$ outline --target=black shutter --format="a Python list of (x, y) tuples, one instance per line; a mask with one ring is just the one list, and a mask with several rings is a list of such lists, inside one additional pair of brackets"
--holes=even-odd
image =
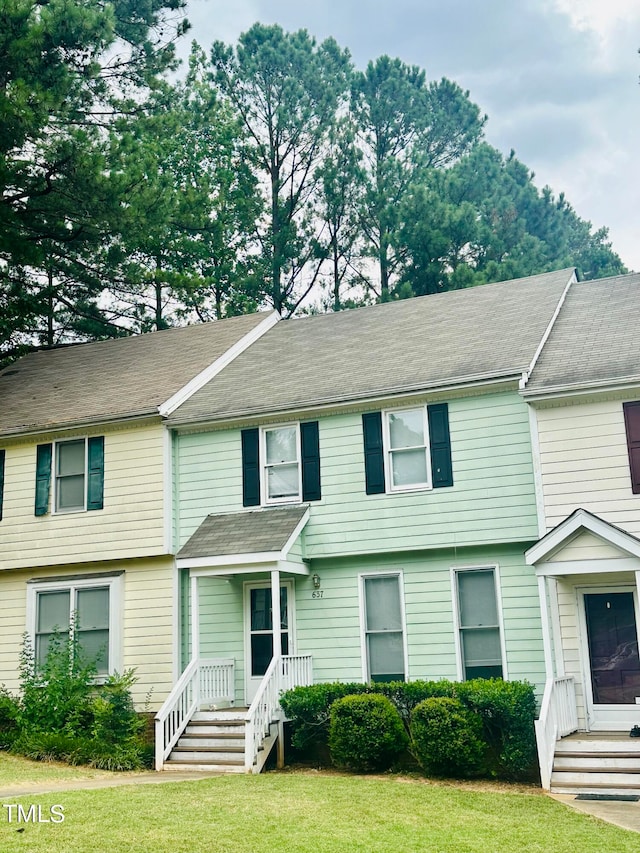
[(37, 445), (36, 474), (35, 505), (35, 516), (41, 516), (46, 515), (49, 510), (49, 500), (51, 473), (52, 457), (52, 444)]
[(308, 501), (321, 500), (320, 463), (319, 436), (318, 421), (313, 421), (300, 424), (301, 440), (302, 488), (302, 501)]
[(87, 510), (103, 510), (104, 477), (104, 437), (100, 436), (96, 437), (92, 437), (88, 439), (88, 475), (87, 498)]
[(635, 494), (640, 494), (640, 402), (632, 402), (623, 404), (630, 469), (632, 492)]
[(259, 428), (246, 429), (241, 432), (242, 456), (243, 498), (243, 507), (260, 505), (260, 480), (259, 457)]
[(430, 441), (430, 448), (432, 475), (432, 483), (434, 488), (453, 486), (453, 481), (448, 413), (448, 405), (444, 404), (434, 404), (427, 406)]
[(4, 482), (5, 460), (5, 450), (1, 448), (0, 453), (0, 520), (2, 520), (3, 502)]
[(382, 417), (381, 412), (362, 414), (364, 449), (366, 494), (377, 494), (385, 492), (384, 456), (382, 434)]

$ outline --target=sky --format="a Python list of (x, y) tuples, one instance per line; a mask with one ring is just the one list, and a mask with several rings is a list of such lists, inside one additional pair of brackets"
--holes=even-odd
[(629, 270), (640, 271), (640, 53), (640, 0), (312, 0), (188, 0), (187, 16), (193, 26), (180, 51), (185, 56), (192, 38), (208, 49), (215, 39), (231, 44), (256, 21), (266, 24), (279, 23), (287, 32), (304, 28), (319, 41), (332, 35), (342, 48), (348, 48), (357, 67), (361, 68), (384, 53), (425, 69), (428, 81), (448, 77), (459, 84), (488, 117), (484, 137), (506, 155), (512, 150), (534, 173), (537, 187), (550, 186), (556, 195), (563, 192), (580, 217), (591, 222), (596, 229), (606, 225), (613, 246)]

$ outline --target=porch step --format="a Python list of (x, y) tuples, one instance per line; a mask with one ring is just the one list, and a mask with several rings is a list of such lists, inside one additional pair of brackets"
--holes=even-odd
[(245, 772), (245, 744), (244, 740), (246, 708), (225, 708), (196, 712), (165, 763), (165, 770), (192, 770), (217, 771), (222, 773), (237, 772)]
[(584, 792), (618, 794), (640, 792), (640, 743), (620, 733), (600, 733), (593, 735), (575, 735), (557, 742), (551, 779), (551, 791), (558, 793), (579, 793)]

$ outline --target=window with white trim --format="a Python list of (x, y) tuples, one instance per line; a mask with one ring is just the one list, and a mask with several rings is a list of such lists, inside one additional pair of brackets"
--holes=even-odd
[(86, 506), (86, 485), (87, 451), (86, 439), (83, 438), (55, 443), (55, 506), (56, 512), (60, 512), (84, 510)]
[(461, 672), (464, 679), (503, 677), (503, 657), (498, 602), (496, 588), (496, 573), (494, 568), (456, 570), (457, 608)]
[(386, 682), (406, 680), (406, 670), (402, 591), (400, 574), (362, 576), (363, 636), (366, 659), (366, 681)]
[(300, 456), (300, 435), (298, 423), (289, 425), (265, 428), (261, 431), (262, 450), (261, 457), (262, 461), (263, 491), (266, 503), (280, 503), (300, 500), (302, 491)]
[(32, 639), (37, 664), (45, 661), (52, 638), (57, 632), (64, 641), (68, 638), (71, 625), (73, 624), (83, 662), (95, 664), (97, 677), (103, 677), (119, 668), (119, 618), (120, 576), (85, 578), (67, 581), (46, 581), (30, 584), (28, 588)]
[(387, 470), (386, 475), (390, 490), (395, 491), (431, 488), (431, 480), (429, 446), (429, 434), (426, 406), (416, 408), (388, 411), (384, 413), (384, 425), (385, 457)]

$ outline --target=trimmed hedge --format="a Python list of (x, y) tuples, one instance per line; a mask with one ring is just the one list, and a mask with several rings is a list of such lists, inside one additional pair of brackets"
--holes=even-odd
[(362, 684), (336, 682), (296, 688), (283, 694), (281, 704), (292, 725), (292, 746), (302, 750), (320, 746), (326, 748), (328, 743), (330, 707), (335, 700), (348, 695), (381, 694), (390, 699), (397, 709), (408, 731), (412, 711), (418, 704), (428, 698), (445, 697), (458, 699), (466, 709), (477, 713), (482, 720), (483, 736), (487, 745), (487, 775), (507, 780), (534, 779), (537, 774), (534, 722), (536, 715), (536, 701), (532, 685), (522, 682), (497, 679), (476, 679), (465, 682), (455, 682), (443, 680)]
[(483, 736), (483, 726), (481, 717), (476, 713), (465, 708), (460, 700), (446, 697), (432, 697), (421, 702), (414, 708), (411, 718), (411, 735), (413, 750), (418, 761), (426, 772), (440, 776), (467, 777), (486, 775), (488, 770), (486, 759), (488, 746)]
[(333, 762), (339, 766), (359, 771), (387, 770), (402, 755), (408, 744), (408, 738), (400, 715), (390, 700), (383, 695), (348, 695), (333, 702), (330, 709), (329, 746)]

